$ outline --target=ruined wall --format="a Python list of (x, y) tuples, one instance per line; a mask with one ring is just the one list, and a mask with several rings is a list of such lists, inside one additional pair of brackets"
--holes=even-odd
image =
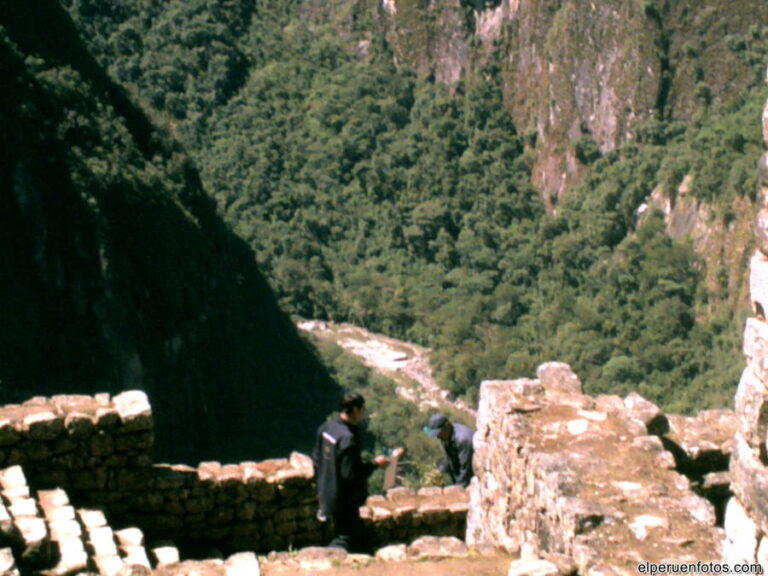
[[(0, 407), (0, 466), (21, 465), (32, 489), (64, 489), (76, 506), (103, 509), (113, 527), (138, 526), (151, 542), (169, 538), (183, 549), (204, 550), (214, 547), (225, 552), (244, 550), (264, 552), (324, 543), (328, 527), (316, 519), (317, 504), (310, 458), (295, 452), (289, 458), (224, 465), (217, 462), (203, 462), (196, 468), (183, 465), (153, 464), (152, 452), (154, 436), (151, 408), (144, 392), (131, 391), (112, 397), (108, 395), (37, 397), (23, 404)], [(394, 542), (409, 542), (423, 535), (464, 536), (468, 500), (465, 490), (453, 488), (426, 488), (418, 491), (398, 487), (384, 496), (370, 497), (361, 513), (371, 532), (373, 544), (380, 546)]]
[[(768, 325), (765, 314), (768, 303), (768, 152), (760, 159), (759, 170), (760, 178), (759, 211), (756, 222), (756, 247), (750, 266), (750, 295), (755, 316), (747, 320), (743, 348), (747, 363), (736, 394), (736, 410), (739, 420), (739, 427), (734, 439), (734, 449), (730, 467), (734, 497), (728, 504), (725, 521), (724, 560), (731, 562), (757, 562), (768, 567), (768, 459), (766, 443), (768, 429)], [(768, 146), (768, 104), (763, 114), (763, 137)]]
[(467, 545), (495, 544), (528, 560), (549, 562), (555, 566), (570, 562), (582, 573), (636, 571), (639, 561), (719, 560), (721, 539), (714, 505), (693, 490), (692, 479), (677, 470), (684, 465), (698, 478), (710, 471), (706, 461), (723, 466), (735, 426), (733, 414), (726, 411), (707, 413), (700, 427), (682, 418), (668, 418), (654, 405), (638, 395), (591, 397), (583, 394), (578, 378), (566, 364), (551, 363), (540, 366), (536, 379), (482, 382), (474, 458), (476, 477), (471, 484), (467, 534)]

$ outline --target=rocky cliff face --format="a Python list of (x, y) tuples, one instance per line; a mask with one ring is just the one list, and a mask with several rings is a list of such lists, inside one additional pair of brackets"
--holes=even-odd
[(733, 3), (718, 0), (704, 5), (686, 0), (672, 3), (575, 0), (446, 0), (384, 0), (380, 3), (356, 1), (355, 5), (368, 4), (384, 28), (396, 62), (449, 85), (484, 73), (491, 66), (503, 75), (506, 103), (520, 131), (537, 137), (534, 181), (551, 207), (583, 171), (574, 146), (581, 137), (593, 138), (603, 153), (632, 138), (633, 123), (653, 115), (687, 119), (707, 101), (728, 100), (756, 81), (750, 68), (735, 55), (733, 44), (749, 37), (751, 25), (768, 17), (768, 6), (756, 0)]

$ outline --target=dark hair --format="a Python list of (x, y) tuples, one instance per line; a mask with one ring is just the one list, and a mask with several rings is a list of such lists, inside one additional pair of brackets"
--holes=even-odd
[(343, 413), (350, 414), (354, 408), (362, 408), (365, 404), (365, 400), (362, 395), (358, 392), (346, 392), (341, 402), (341, 410)]

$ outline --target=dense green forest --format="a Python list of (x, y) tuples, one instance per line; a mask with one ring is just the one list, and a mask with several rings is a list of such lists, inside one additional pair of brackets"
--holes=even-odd
[[(343, 33), (332, 19), (315, 18), (297, 2), (226, 0), (131, 0), (116, 4), (92, 0), (64, 1), (101, 64), (194, 156), (206, 187), (230, 227), (251, 245), (283, 308), (295, 316), (347, 321), (434, 348), (438, 378), (455, 393), (475, 397), (481, 379), (531, 376), (539, 363), (555, 359), (571, 363), (590, 391), (622, 394), (634, 389), (667, 408), (684, 411), (730, 404), (742, 364), (739, 350), (745, 303), (726, 278), (734, 271), (722, 269), (723, 283), (714, 288), (703, 283), (703, 263), (686, 240), (673, 240), (665, 233), (663, 217), (651, 207), (641, 218), (637, 210), (658, 185), (672, 196), (686, 175), (693, 176), (692, 196), (713, 206), (713, 218), (728, 223), (735, 199), (753, 200), (756, 162), (761, 148), (760, 111), (767, 93), (760, 83), (768, 35), (760, 26), (729, 37), (728, 48), (754, 70), (754, 82), (726, 102), (714, 101), (705, 83), (696, 86), (701, 109), (684, 123), (660, 113), (635, 126), (631, 142), (604, 155), (587, 133), (577, 144), (577, 157), (588, 172), (552, 215), (546, 212), (530, 178), (537, 134), (519, 132), (505, 109), (502, 80), (493, 60), (451, 89), (396, 65), (365, 1), (349, 4)], [(646, 2), (646, 13), (658, 16), (654, 2)], [(696, 46), (690, 45), (685, 55), (695, 59)]]

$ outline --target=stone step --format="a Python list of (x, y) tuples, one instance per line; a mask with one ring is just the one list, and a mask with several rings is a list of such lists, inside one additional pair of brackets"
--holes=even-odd
[(128, 565), (137, 565), (151, 568), (151, 566), (147, 552), (144, 545), (144, 533), (138, 528), (133, 527), (120, 530), (114, 533), (118, 543), (118, 547), (125, 564)]
[(83, 534), (82, 529), (76, 518), (75, 510), (70, 504), (68, 496), (64, 490), (57, 489), (53, 490), (42, 490), (37, 492), (38, 501), (48, 526), (51, 540), (58, 549), (58, 563), (46, 573), (52, 576), (62, 576), (84, 572), (88, 567), (88, 556), (83, 540)]
[(175, 546), (170, 543), (166, 544), (160, 545), (151, 550), (152, 557), (157, 567), (167, 566), (168, 565), (180, 563), (180, 556), (179, 551)]
[(0, 485), (3, 501), (0, 511), (0, 530), (11, 547), (16, 550), (16, 563), (33, 568), (44, 568), (50, 566), (55, 560), (57, 553), (51, 542), (48, 527), (36, 500), (32, 498), (23, 470), (19, 465), (0, 470)]
[(83, 527), (86, 546), (86, 550), (92, 563), (96, 568), (100, 576), (116, 576), (123, 568), (124, 563), (119, 554), (113, 530), (109, 526), (103, 511), (96, 509), (77, 509), (76, 514)]

